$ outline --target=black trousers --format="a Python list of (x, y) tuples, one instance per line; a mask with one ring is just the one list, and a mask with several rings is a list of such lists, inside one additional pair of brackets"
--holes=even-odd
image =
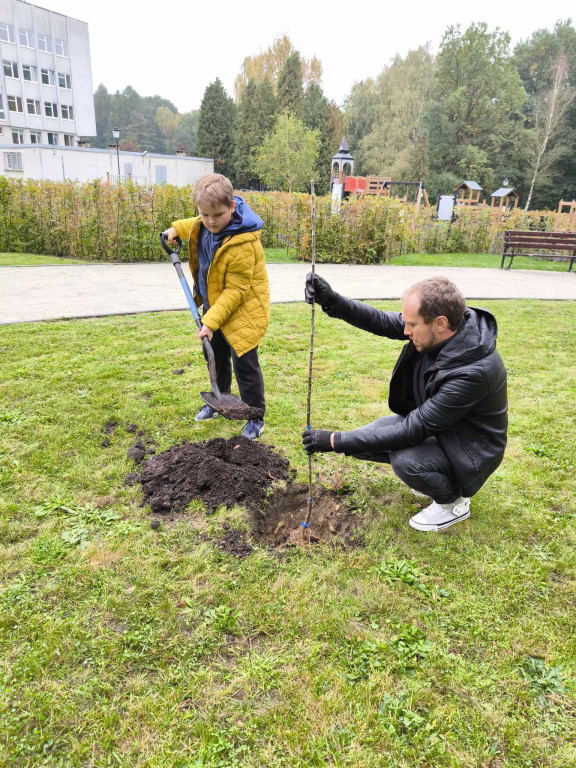
[[(413, 489), (429, 496), (438, 503), (449, 504), (461, 497), (461, 491), (448, 458), (436, 439), (432, 436), (415, 446), (403, 449), (355, 455), (357, 459), (391, 464), (394, 473), (407, 485)], [(404, 420), (404, 417), (395, 415), (381, 418), (361, 428), (370, 431), (377, 425), (380, 427), (395, 424)]]
[(232, 366), (242, 401), (252, 407), (260, 408), (265, 412), (264, 381), (258, 358), (258, 347), (253, 349), (239, 357), (230, 346), (221, 331), (217, 330), (213, 335), (211, 343), (214, 354), (216, 366), (216, 376), (219, 389), (224, 394), (230, 393), (232, 380)]

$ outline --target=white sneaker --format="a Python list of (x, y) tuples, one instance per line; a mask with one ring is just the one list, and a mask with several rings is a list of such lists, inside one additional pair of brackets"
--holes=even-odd
[(415, 529), (421, 531), (440, 531), (454, 524), (470, 517), (470, 498), (461, 497), (451, 504), (440, 504), (434, 501), (427, 507), (409, 520), (409, 525)]
[(425, 494), (416, 490), (412, 488), (410, 488), (411, 492), (415, 495), (419, 497), (426, 498), (432, 498), (427, 494)]

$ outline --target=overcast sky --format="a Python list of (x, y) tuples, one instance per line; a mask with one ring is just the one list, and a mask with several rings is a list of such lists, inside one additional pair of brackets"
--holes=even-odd
[(287, 34), (303, 58), (319, 57), (323, 67), (323, 87), (325, 95), (340, 105), (349, 93), (354, 82), (376, 76), (396, 53), (403, 55), (429, 40), (435, 53), (447, 26), (460, 24), (463, 30), (472, 22), (486, 21), (491, 29), (498, 27), (511, 33), (513, 44), (528, 37), (538, 28), (552, 28), (557, 20), (576, 16), (576, 3), (572, 0), (538, 3), (533, 0), (482, 0), (475, 2), (428, 0), (361, 0), (347, 3), (306, 0), (255, 0), (251, 2), (166, 0), (151, 4), (104, 0), (36, 0), (36, 4), (87, 22), (89, 26), (94, 89), (102, 82), (110, 92), (132, 85), (141, 96), (160, 95), (171, 100), (180, 112), (198, 109), (206, 86), (219, 76), (231, 97), (234, 81), (245, 57), (265, 50), (276, 37)]

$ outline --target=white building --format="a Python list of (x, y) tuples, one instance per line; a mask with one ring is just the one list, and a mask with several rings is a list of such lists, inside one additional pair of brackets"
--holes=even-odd
[(45, 179), (55, 181), (65, 179), (84, 181), (101, 178), (105, 181), (130, 178), (137, 183), (169, 183), (179, 185), (191, 184), (202, 175), (213, 171), (214, 160), (102, 149), (78, 148), (78, 138), (96, 136), (96, 129), (88, 27), (86, 23), (34, 5), (24, 0), (0, 0), (0, 173), (10, 177)]
[(120, 151), (95, 148), (83, 148), (60, 146), (4, 145), (0, 144), (0, 174), (14, 178), (25, 178), (44, 179), (55, 181), (66, 179), (83, 182), (98, 179), (112, 183), (118, 180), (118, 167), (120, 167), (120, 176), (123, 181), (130, 179), (138, 184), (157, 184), (165, 182), (179, 186), (192, 184), (202, 175), (214, 172), (214, 163), (213, 159), (139, 152)]
[(0, 52), (2, 63), (0, 74), (0, 144), (70, 146), (77, 146), (79, 136), (95, 136), (96, 131), (88, 27), (86, 23), (31, 4), (22, 0), (0, 0)]

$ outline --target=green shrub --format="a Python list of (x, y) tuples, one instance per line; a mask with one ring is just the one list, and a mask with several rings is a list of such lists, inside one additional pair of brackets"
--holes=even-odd
[[(195, 215), (191, 188), (166, 185), (139, 186), (130, 182), (113, 187), (98, 180), (84, 183), (68, 181), (54, 182), (0, 177), (0, 251), (34, 253), (100, 261), (162, 261), (166, 256), (159, 247), (158, 234), (175, 220)], [(550, 211), (538, 212), (517, 210), (504, 214), (487, 207), (473, 208), (459, 207), (455, 223), (440, 222), (422, 205), (404, 204), (399, 199), (369, 196), (363, 198), (351, 197), (344, 201), (338, 213), (333, 214), (331, 196), (322, 196), (315, 199), (316, 252), (318, 261), (355, 264), (382, 264), (404, 253), (481, 253), (499, 250), (503, 232), (507, 229), (536, 229), (551, 231), (556, 226), (557, 215)], [(309, 195), (274, 192), (247, 192), (242, 195), (264, 221), (262, 240), (264, 247), (286, 246), (308, 261), (311, 257), (311, 212)], [(558, 227), (567, 227), (568, 214), (558, 216)]]

